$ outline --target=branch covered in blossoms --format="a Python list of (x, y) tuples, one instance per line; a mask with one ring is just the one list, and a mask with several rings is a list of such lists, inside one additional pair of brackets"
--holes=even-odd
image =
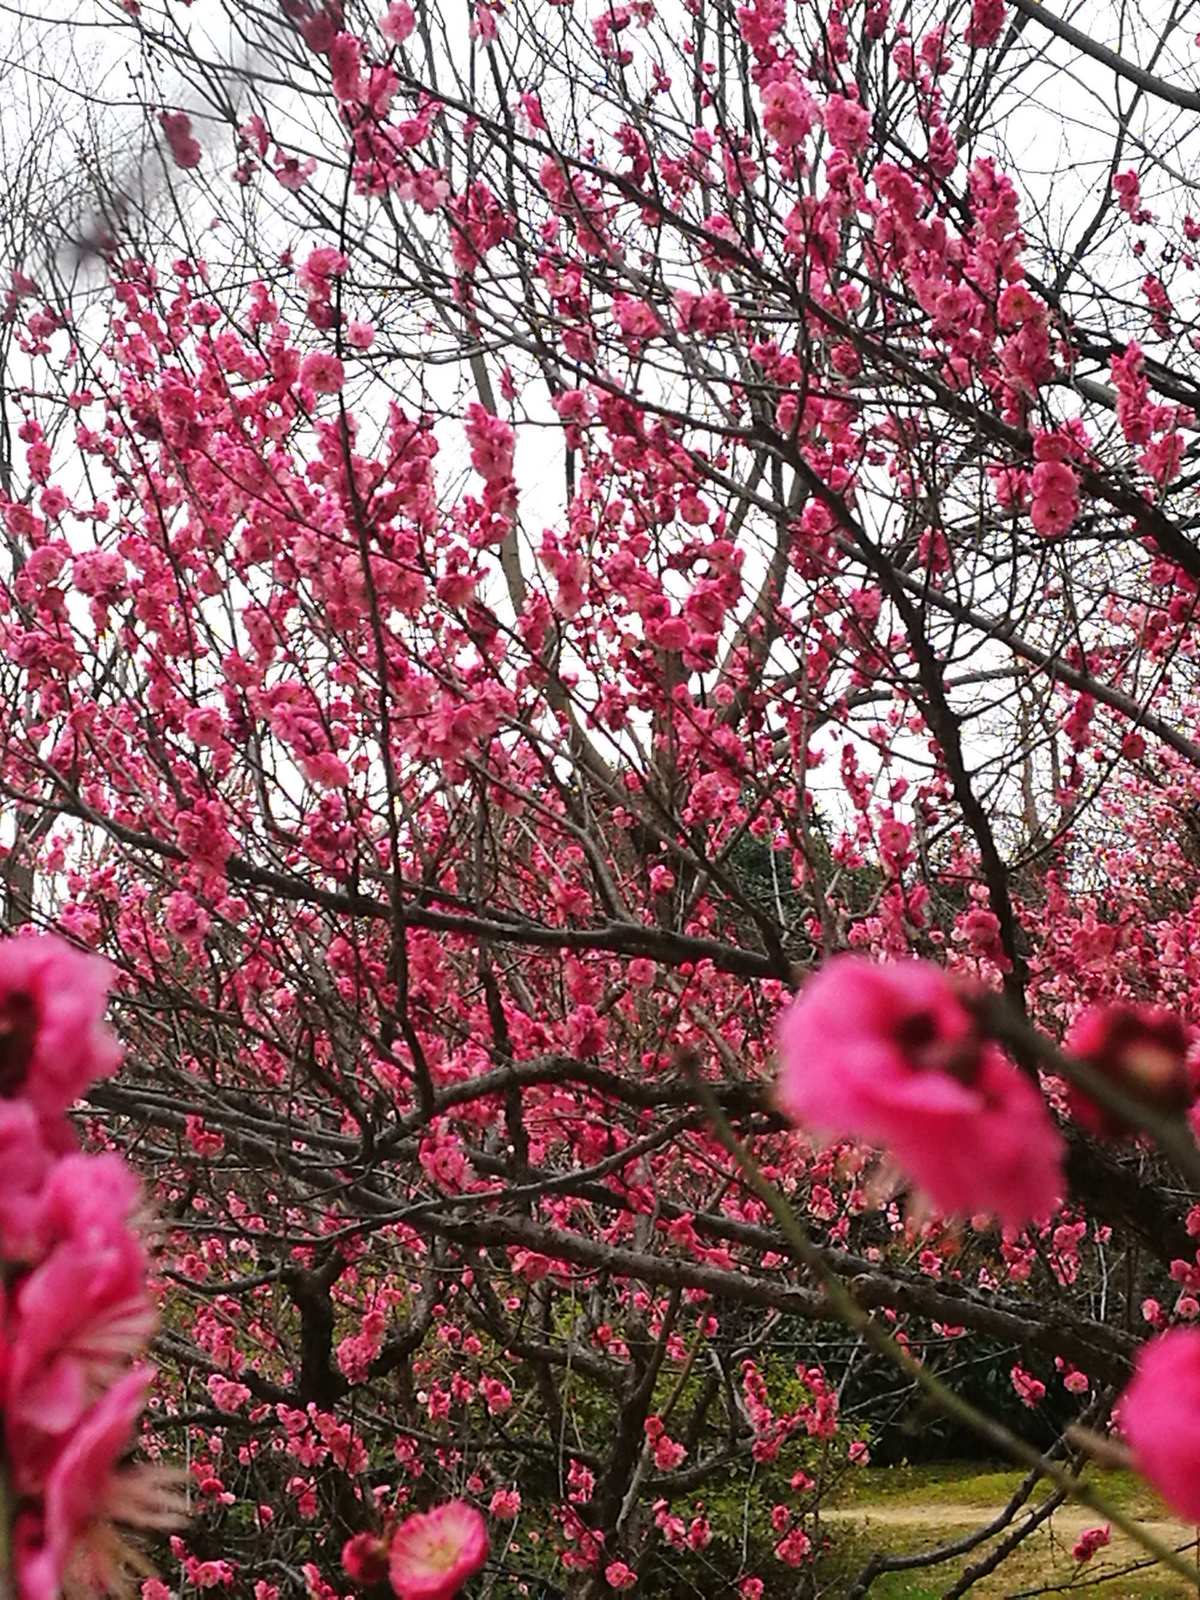
[[(1103, 1434), (1146, 1341), (1200, 1321), (1200, 1177), (1190, 1125), (1200, 972), (1200, 847), (1197, 218), (1188, 9), (1116, 1), (1083, 19), (1023, 0), (593, 2), (98, 1), (108, 74), (80, 83), (54, 7), (23, 19), (16, 118), (51, 85), (86, 115), (32, 117), (22, 203), (0, 218), (0, 412), (0, 911), (20, 950), (41, 927), (109, 957), (126, 1064), (47, 1051), (24, 1104), (56, 1171), (55, 1127), (78, 1094), (88, 1147), (135, 1163), (159, 1224), (163, 1304), (147, 1449), (189, 1461), (193, 1522), (157, 1540), (145, 1600), (179, 1589), (322, 1599), (393, 1580), (395, 1548), (443, 1578), (491, 1536), (482, 1584), (512, 1592), (782, 1594), (844, 1585), (845, 1525), (821, 1514), (870, 1459), (966, 1447), (972, 1415), (1075, 1478), (1077, 1422)], [(133, 1310), (102, 1395), (114, 1431), (133, 1415), (144, 1325)], [(959, 1372), (968, 1412), (928, 1414), (926, 1381)], [(1123, 1407), (1134, 1459), (1167, 1484), (1139, 1422), (1138, 1387)], [(139, 1246), (115, 1250), (111, 1293), (135, 1281)], [(799, 1254), (751, 1169), (803, 1224)], [(20, 1508), (36, 1544), (51, 1501), (32, 1489)], [(844, 1281), (860, 1319), (846, 1330), (825, 1286)], [(753, 1168), (733, 1162), (709, 1098)]]

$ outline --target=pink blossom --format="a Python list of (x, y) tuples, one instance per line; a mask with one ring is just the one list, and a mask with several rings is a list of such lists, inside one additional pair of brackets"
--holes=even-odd
[(973, 0), (971, 17), (963, 36), (965, 43), (972, 48), (987, 48), (998, 42), (1006, 17), (1005, 0)]
[(376, 330), (373, 323), (355, 320), (348, 324), (346, 330), (346, 336), (349, 343), (357, 349), (368, 349), (374, 342), (376, 335)]
[(74, 1151), (59, 1154), (48, 1174), (39, 1195), (36, 1223), (37, 1252), (43, 1255), (63, 1240), (77, 1240), (97, 1249), (106, 1245), (120, 1227), (126, 1226), (140, 1200), (137, 1181), (127, 1164), (115, 1154), (87, 1155)]
[(328, 352), (310, 352), (301, 361), (299, 375), (301, 382), (307, 385), (316, 393), (336, 393), (343, 387), (345, 379), (343, 364), (337, 356)]
[(277, 148), (275, 158), (274, 175), (282, 187), (291, 192), (297, 192), (304, 186), (315, 171), (317, 164), (315, 158), (302, 159)]
[(493, 414), (477, 402), (472, 402), (468, 408), (465, 430), (471, 450), (471, 464), (489, 486), (507, 483), (512, 476), (516, 436), (511, 425)]
[(235, 1413), (251, 1398), (251, 1390), (245, 1385), (227, 1378), (220, 1374), (212, 1374), (207, 1381), (206, 1387), (211, 1398), (219, 1410)]
[(1037, 1088), (982, 1036), (947, 974), (928, 962), (881, 964), (846, 954), (828, 962), (786, 1010), (779, 1025), (780, 1075), (776, 1097), (790, 1119), (819, 1131), (882, 1146), (942, 1212), (966, 1215), (991, 1211), (1012, 1229), (1052, 1212), (1062, 1192), (1062, 1143)]
[(402, 1600), (451, 1600), (471, 1576), (482, 1568), (488, 1553), (488, 1541), (485, 1521), (478, 1511), (462, 1501), (449, 1501), (426, 1513), (414, 1514), (399, 1525), (392, 1538), (389, 1557), (389, 1576), (395, 1594)]
[(681, 331), (700, 332), (710, 337), (734, 331), (734, 307), (725, 294), (720, 289), (711, 289), (700, 295), (684, 288), (676, 291), (674, 298), (678, 326)]
[(1143, 1345), (1136, 1360), (1134, 1374), (1119, 1403), (1120, 1423), (1137, 1467), (1173, 1509), (1190, 1523), (1200, 1523), (1200, 1330), (1176, 1328)]
[(297, 280), (310, 297), (328, 297), (331, 290), (330, 280), (345, 275), (349, 264), (345, 254), (333, 246), (323, 245), (312, 248), (297, 270)]
[(358, 1334), (349, 1335), (338, 1344), (335, 1356), (338, 1367), (349, 1383), (355, 1384), (364, 1382), (369, 1375), (371, 1366), (378, 1356), (382, 1347), (386, 1329), (386, 1318), (382, 1311), (375, 1309), (365, 1313)]
[(870, 133), (871, 120), (868, 112), (858, 102), (839, 95), (832, 95), (825, 104), (824, 111), (825, 129), (834, 148), (852, 155), (858, 154), (866, 147)]
[(330, 44), (328, 52), (333, 92), (338, 102), (353, 103), (364, 99), (364, 90), (362, 78), (362, 41), (354, 35), (344, 32), (336, 35)]
[(646, 302), (618, 293), (613, 300), (613, 317), (627, 345), (634, 349), (643, 342), (656, 336), (662, 331), (662, 324), (654, 308)]
[(1026, 1408), (1034, 1409), (1044, 1400), (1046, 1392), (1046, 1384), (1015, 1364), (1011, 1370), (1010, 1377), (1014, 1390)]
[(373, 1587), (386, 1579), (388, 1574), (388, 1547), (384, 1541), (371, 1532), (360, 1532), (345, 1542), (341, 1554), (341, 1563), (348, 1576), (355, 1582)]
[(112, 601), (120, 597), (124, 592), (126, 584), (126, 568), (124, 560), (118, 553), (92, 549), (73, 558), (72, 576), (76, 589), (92, 597)]
[(812, 1551), (811, 1540), (805, 1531), (797, 1524), (775, 1546), (775, 1556), (781, 1562), (790, 1567), (798, 1567), (808, 1559)]
[(1157, 1330), (1161, 1330), (1165, 1326), (1166, 1320), (1160, 1302), (1153, 1298), (1148, 1297), (1143, 1300), (1140, 1307), (1142, 1317), (1149, 1325)]
[(102, 1020), (110, 981), (109, 965), (94, 955), (83, 953), (55, 936), (13, 938), (0, 942), (0, 1098), (22, 1097), (46, 1118), (66, 1111), (92, 1083), (111, 1074), (120, 1062), (120, 1048)]
[(212, 1589), (219, 1586), (228, 1587), (232, 1585), (235, 1575), (235, 1571), (231, 1564), (222, 1560), (197, 1561), (190, 1557), (185, 1567), (188, 1582), (200, 1589)]
[(1079, 511), (1079, 485), (1074, 471), (1066, 462), (1059, 460), (1040, 461), (1033, 471), (1031, 485), (1033, 498), (1031, 512), (1033, 526), (1040, 535), (1049, 536), (1064, 533), (1069, 530)]
[(1112, 188), (1122, 212), (1136, 224), (1140, 225), (1153, 220), (1152, 213), (1140, 205), (1140, 187), (1139, 176), (1135, 170), (1129, 169), (1113, 176)]
[(23, 1101), (0, 1101), (0, 1258), (13, 1264), (37, 1256), (42, 1215), (42, 1190), (53, 1159), (44, 1138), (42, 1126), (32, 1107)]
[(450, 187), (441, 168), (430, 166), (406, 173), (396, 184), (396, 192), (401, 199), (414, 202), (426, 213), (432, 213), (442, 208), (450, 193)]
[(1015, 283), (1005, 287), (999, 296), (998, 305), (998, 316), (1001, 327), (1008, 329), (1018, 328), (1028, 322), (1037, 322), (1045, 317), (1045, 307), (1032, 293), (1024, 283)]
[(191, 119), (182, 111), (162, 112), (159, 119), (176, 167), (187, 170), (198, 167), (202, 158), (202, 149), (192, 132)]
[(195, 946), (201, 946), (211, 926), (211, 920), (204, 908), (187, 891), (175, 891), (166, 898), (164, 923), (168, 930), (183, 942)]
[(394, 0), (378, 23), (382, 34), (393, 43), (398, 45), (404, 43), (411, 35), (415, 28), (415, 17), (412, 7), (404, 0)]
[(269, 133), (266, 125), (261, 116), (255, 113), (239, 129), (239, 135), (246, 145), (255, 152), (260, 159), (265, 159), (269, 143)]
[(491, 1516), (500, 1520), (513, 1520), (519, 1515), (522, 1502), (520, 1492), (514, 1489), (498, 1489), (493, 1495), (488, 1508)]
[(1072, 1558), (1079, 1563), (1086, 1563), (1100, 1549), (1110, 1545), (1111, 1531), (1109, 1524), (1084, 1530), (1072, 1549)]
[(156, 1318), (145, 1287), (146, 1262), (143, 1250), (118, 1213), (115, 1217), (105, 1209), (98, 1214), (108, 1220), (107, 1239), (77, 1236), (63, 1240), (19, 1283), (14, 1299), (3, 1407), (9, 1434), (36, 1432), (59, 1435), (74, 1427), (86, 1409), (121, 1376), (152, 1335)]
[(810, 95), (795, 79), (783, 79), (768, 84), (761, 92), (764, 129), (779, 145), (788, 148), (801, 144), (808, 136), (816, 119), (816, 107)]
[(1179, 431), (1173, 431), (1148, 444), (1138, 457), (1139, 464), (1148, 475), (1162, 486), (1176, 479), (1183, 461), (1185, 440)]
[(1109, 368), (1117, 393), (1117, 416), (1125, 437), (1131, 444), (1148, 445), (1153, 432), (1149, 385), (1144, 373), (1144, 354), (1137, 341), (1130, 341), (1124, 353), (1112, 355)]
[(604, 1574), (605, 1581), (609, 1588), (619, 1592), (633, 1589), (637, 1583), (637, 1573), (623, 1561), (617, 1560), (607, 1564)]
[(183, 721), (184, 731), (188, 738), (201, 745), (216, 749), (223, 743), (224, 718), (218, 708), (210, 706), (194, 708), (185, 713)]
[(669, 1471), (679, 1466), (688, 1454), (685, 1446), (664, 1434), (653, 1442), (653, 1458), (660, 1471)]

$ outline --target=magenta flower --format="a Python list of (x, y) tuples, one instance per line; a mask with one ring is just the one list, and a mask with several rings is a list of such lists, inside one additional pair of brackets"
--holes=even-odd
[(464, 1502), (450, 1501), (426, 1513), (410, 1516), (396, 1528), (390, 1545), (389, 1574), (393, 1590), (400, 1600), (452, 1600), (469, 1578), (482, 1568), (489, 1550), (485, 1520), (479, 1512)]
[(10, 939), (0, 943), (0, 1099), (26, 1099), (42, 1117), (55, 1117), (68, 1109), (93, 1082), (112, 1073), (120, 1062), (120, 1049), (102, 1020), (111, 976), (107, 963), (52, 936)]
[(910, 1180), (945, 1214), (992, 1213), (1013, 1230), (1053, 1211), (1061, 1197), (1063, 1144), (1038, 1090), (980, 1031), (953, 982), (939, 967), (919, 961), (880, 964), (849, 954), (829, 961), (785, 1011), (777, 1031), (781, 1067), (776, 1100), (789, 1119), (816, 1131), (860, 1140), (886, 1150)]
[(1034, 528), (1040, 534), (1047, 537), (1068, 531), (1079, 512), (1079, 484), (1074, 470), (1064, 461), (1051, 459), (1040, 462), (1033, 470), (1031, 485), (1033, 497), (1031, 515)]
[(344, 1543), (341, 1555), (342, 1566), (349, 1577), (356, 1582), (372, 1586), (384, 1581), (388, 1573), (388, 1551), (385, 1542), (375, 1534), (368, 1532), (359, 1532)]
[(1191, 1523), (1200, 1523), (1200, 1355), (1200, 1329), (1176, 1328), (1144, 1344), (1139, 1352), (1133, 1376), (1119, 1403), (1120, 1423), (1137, 1468), (1179, 1515)]

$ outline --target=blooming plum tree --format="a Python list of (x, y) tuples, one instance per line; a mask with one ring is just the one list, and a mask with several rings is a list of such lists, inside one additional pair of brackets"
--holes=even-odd
[[(150, 1446), (189, 1462), (194, 1512), (142, 1594), (442, 1594), (468, 1578), (493, 1595), (868, 1593), (890, 1558), (857, 1569), (818, 1512), (846, 1474), (899, 1448), (877, 1396), (932, 1387), (955, 1421), (1069, 1484), (1117, 1401), (1134, 1460), (1174, 1500), (1195, 1455), (1159, 1385), (1200, 1310), (1200, 1165), (1190, 1128), (1200, 943), (1196, 243), (1190, 178), (1197, 47), (1176, 9), (1111, 0), (1087, 34), (1044, 0), (606, 2), (285, 0), (253, 7), (97, 0), (107, 47), (134, 71), (146, 128), (97, 180), (73, 245), (14, 253), (3, 328), (13, 345), (0, 487), (0, 760), (7, 925), (54, 929), (112, 962), (123, 1067), (99, 1046), (85, 1073), (49, 1049), (29, 1114), (55, 1118), (83, 1090), (85, 1138), (135, 1161), (158, 1219), (161, 1308)], [(951, 1398), (941, 1376), (971, 1366), (1013, 1376), (1002, 1419)], [(78, 1475), (141, 1404), (127, 1379), (69, 1466)], [(99, 991), (86, 979), (47, 992), (69, 1031)], [(0, 1041), (0, 1085), (27, 1036), (18, 1012)], [(1039, 1524), (1010, 1507), (1002, 1556)], [(1085, 113), (1047, 98), (1046, 81), (1075, 84)], [(1101, 1567), (1105, 1509), (1077, 1558)]]

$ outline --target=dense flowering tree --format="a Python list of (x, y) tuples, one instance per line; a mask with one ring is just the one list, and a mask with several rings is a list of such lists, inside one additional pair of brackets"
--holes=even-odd
[[(443, 1593), (481, 1568), (492, 1595), (866, 1593), (889, 1559), (848, 1574), (819, 1508), (876, 1443), (879, 1392), (948, 1370), (1011, 1373), (1008, 1420), (1060, 1476), (1083, 1460), (1071, 1421), (1103, 1433), (1145, 1338), (1200, 1316), (1200, 1166), (1187, 1124), (1200, 942), (1200, 740), (1195, 659), (1197, 343), (1190, 171), (1198, 48), (1174, 8), (1107, 6), (1088, 35), (1036, 0), (753, 0), (445, 0), (265, 0), (257, 6), (98, 0), (90, 20), (136, 88), (143, 129), (97, 142), (55, 207), (64, 238), (10, 262), (0, 625), (6, 921), (55, 929), (113, 962), (125, 1066), (87, 1091), (85, 1135), (136, 1162), (158, 1217), (162, 1303), (150, 1445), (188, 1462), (194, 1511), (142, 1594)], [(1143, 1357), (1124, 1409), (1134, 1460), (1180, 1504), (1195, 1445), (1165, 1436), (1164, 1349), (1190, 1371), (1194, 1336), (1174, 1330)], [(1038, 1523), (1012, 1504), (1001, 1555)]]

